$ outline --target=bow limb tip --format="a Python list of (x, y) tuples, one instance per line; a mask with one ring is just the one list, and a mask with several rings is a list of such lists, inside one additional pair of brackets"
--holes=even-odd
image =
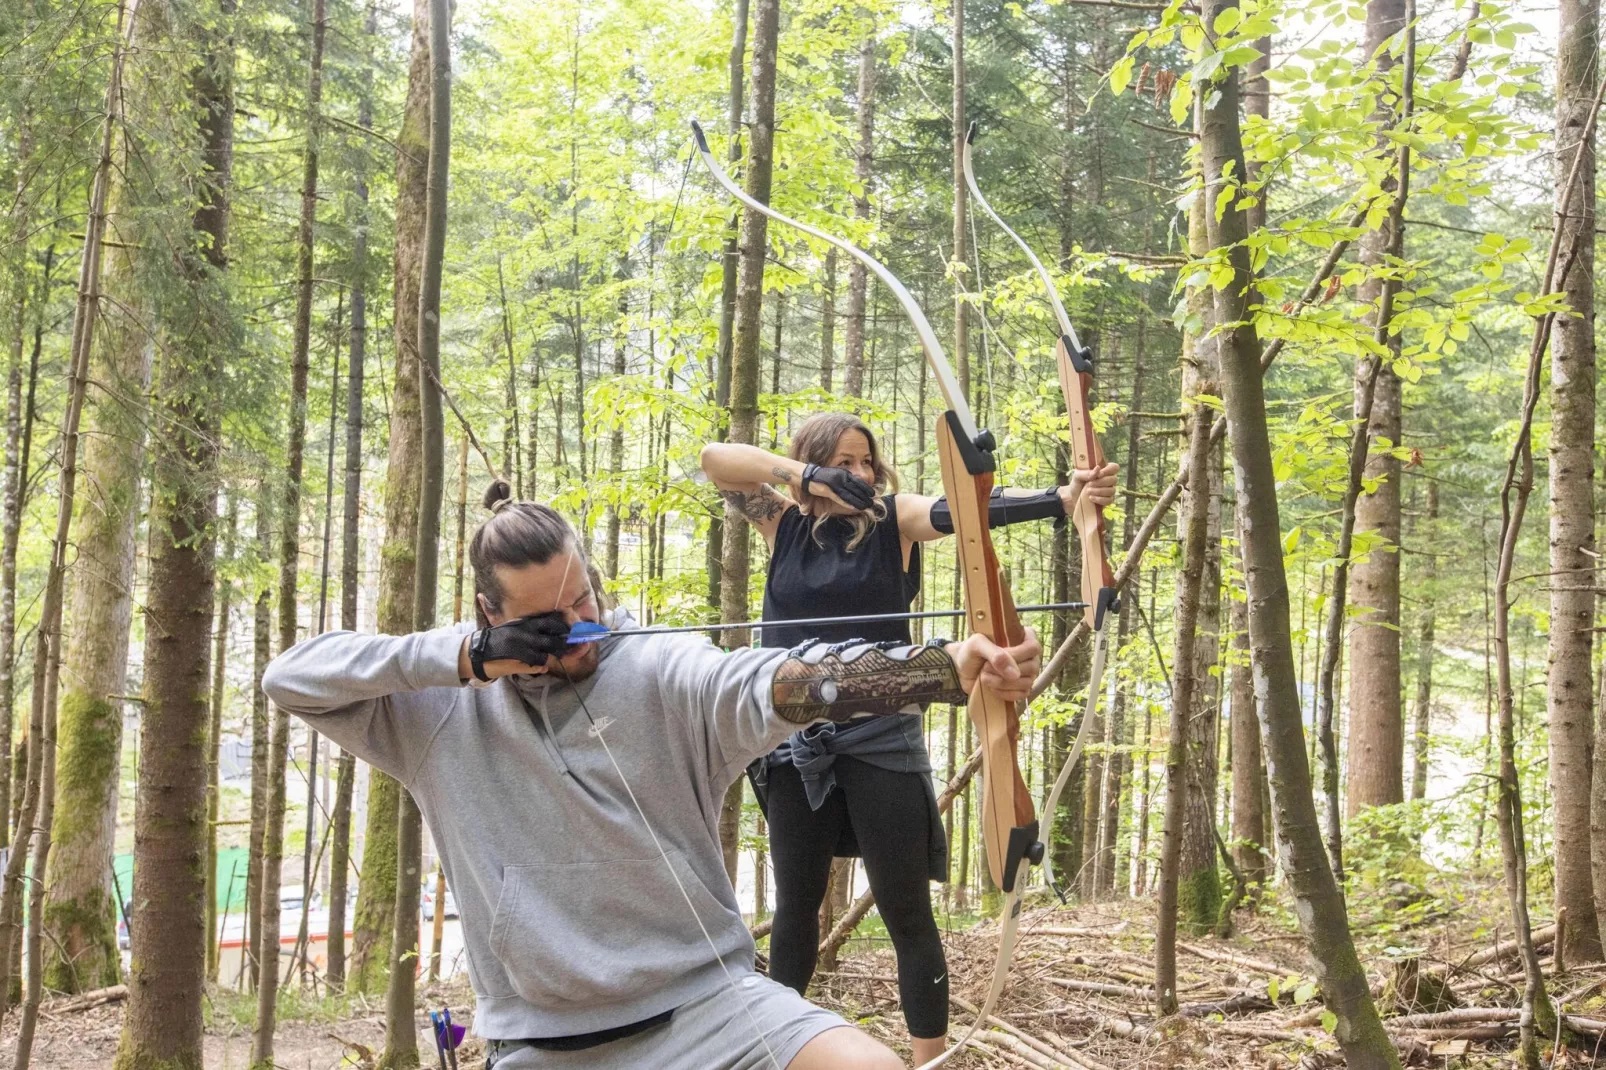
[(977, 121), (972, 120), (969, 125), (965, 139), (965, 143), (968, 147), (973, 144), (977, 133), (979, 125)]
[(710, 152), (709, 146), (706, 135), (699, 121), (695, 118), (690, 120), (690, 127), (698, 148), (700, 152), (706, 153)]

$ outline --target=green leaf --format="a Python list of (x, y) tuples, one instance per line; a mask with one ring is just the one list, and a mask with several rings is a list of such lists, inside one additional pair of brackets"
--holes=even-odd
[(1233, 29), (1237, 27), (1242, 18), (1242, 11), (1236, 7), (1230, 7), (1220, 12), (1216, 17), (1213, 24), (1214, 33), (1218, 36), (1224, 36), (1231, 33)]
[(1323, 1010), (1320, 1016), (1320, 1024), (1323, 1031), (1331, 1035), (1335, 1032), (1337, 1023), (1337, 1016), (1330, 1010)]
[(1110, 71), (1109, 80), (1112, 94), (1118, 96), (1122, 94), (1130, 83), (1134, 65), (1134, 58), (1130, 55), (1126, 55), (1116, 62)]

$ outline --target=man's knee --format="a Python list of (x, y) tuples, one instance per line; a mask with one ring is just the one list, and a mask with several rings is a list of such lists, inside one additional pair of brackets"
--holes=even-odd
[(905, 1070), (905, 1063), (895, 1052), (853, 1027), (845, 1026), (822, 1033), (809, 1042), (788, 1065), (787, 1070)]

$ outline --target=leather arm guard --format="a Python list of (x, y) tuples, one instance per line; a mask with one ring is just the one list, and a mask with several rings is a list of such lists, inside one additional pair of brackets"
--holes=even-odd
[[(1057, 527), (1066, 521), (1063, 503), (1056, 488), (1025, 494), (1006, 495), (1004, 489), (995, 487), (991, 492), (988, 505), (988, 528), (998, 528), (1021, 522), (1042, 519), (1054, 519)], [(945, 496), (937, 499), (931, 506), (929, 517), (932, 528), (945, 535), (951, 535), (954, 531), (950, 507)]]
[(895, 715), (910, 704), (945, 703), (961, 704), (967, 701), (955, 664), (944, 648), (946, 640), (934, 639), (925, 644), (869, 643), (858, 639), (832, 645), (816, 640), (792, 649), (776, 671), (771, 691), (776, 712), (787, 721), (804, 726), (822, 719), (839, 722), (864, 714)]

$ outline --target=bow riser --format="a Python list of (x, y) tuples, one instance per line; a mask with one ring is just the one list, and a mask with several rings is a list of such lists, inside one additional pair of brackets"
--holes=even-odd
[[(1056, 344), (1056, 364), (1069, 415), (1071, 451), (1075, 468), (1084, 470), (1100, 468), (1107, 462), (1092, 423), (1090, 395), (1093, 376), (1092, 363), (1070, 346), (1063, 335)], [(1082, 495), (1070, 518), (1078, 533), (1082, 552), (1081, 590), (1088, 607), (1083, 613), (1089, 628), (1097, 628), (1104, 608), (1100, 596), (1102, 591), (1113, 591), (1116, 582), (1107, 555), (1104, 510)]]
[[(1024, 640), (1024, 633), (997, 560), (987, 523), (987, 505), (993, 484), (991, 457), (977, 457), (986, 451), (962, 448), (962, 431), (953, 415), (947, 412), (937, 425), (937, 444), (945, 491), (955, 515), (956, 548), (970, 631), (984, 635), (1001, 646), (1015, 645)], [(1019, 716), (1014, 703), (998, 699), (989, 689), (976, 687), (966, 709), (976, 729), (983, 752), (983, 838), (990, 874), (997, 887), (1011, 891), (1021, 859), (1029, 857), (1038, 839), (1033, 799), (1018, 766)]]

